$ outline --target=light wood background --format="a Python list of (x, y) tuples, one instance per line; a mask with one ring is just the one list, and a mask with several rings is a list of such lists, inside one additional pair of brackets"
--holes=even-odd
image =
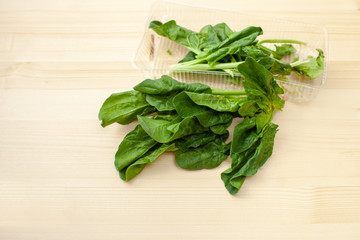
[(97, 119), (97, 113), (104, 100), (110, 93), (131, 88), (142, 79), (142, 74), (132, 67), (131, 60), (141, 39), (150, 8), (154, 1), (144, 0), (82, 0), (44, 1), (0, 0), (0, 240), (99, 239), (194, 239), (198, 240), (227, 239), (261, 240), (332, 239), (360, 240), (360, 2), (353, 0), (304, 0), (298, 1), (276, 0), (260, 0), (182, 1), (202, 6), (229, 9), (264, 15), (323, 24), (329, 30), (330, 61), (327, 83), (315, 100), (306, 104), (287, 103), (285, 109), (276, 115), (274, 121), (280, 125), (273, 155), (257, 175), (248, 178), (237, 196), (233, 197), (227, 193), (219, 176), (229, 165), (229, 160), (216, 169), (192, 172), (182, 170), (175, 166), (173, 154), (165, 154), (129, 183), (121, 182), (113, 165), (114, 154), (123, 137), (134, 125), (127, 126), (113, 125), (102, 130)]

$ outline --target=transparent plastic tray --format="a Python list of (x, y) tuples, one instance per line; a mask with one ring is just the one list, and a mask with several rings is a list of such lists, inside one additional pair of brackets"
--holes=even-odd
[[(212, 87), (222, 89), (242, 89), (241, 84), (235, 84), (230, 81), (228, 73), (206, 71), (173, 73), (170, 69), (171, 65), (175, 64), (185, 56), (189, 50), (178, 44), (158, 35), (152, 30), (148, 28), (149, 24), (152, 20), (158, 20), (164, 22), (171, 20), (175, 20), (177, 24), (195, 31), (199, 31), (204, 26), (208, 24), (215, 24), (223, 22), (227, 23), (233, 31), (238, 31), (249, 26), (260, 26), (264, 33), (257, 39), (291, 39), (298, 40), (308, 43), (305, 45), (294, 45), (298, 51), (294, 57), (305, 58), (310, 55), (317, 57), (316, 47), (322, 49), (325, 55), (324, 72), (315, 79), (308, 79), (300, 78), (295, 74), (288, 76), (288, 80), (278, 80), (278, 83), (282, 86), (285, 91), (285, 98), (294, 102), (304, 102), (312, 100), (326, 81), (327, 66), (328, 58), (328, 47), (327, 32), (325, 28), (319, 25), (300, 22), (295, 22), (277, 18), (251, 15), (239, 12), (228, 10), (223, 10), (178, 4), (170, 1), (160, 1), (153, 6), (145, 27), (145, 31), (139, 47), (133, 59), (133, 65), (144, 73), (144, 77), (153, 79), (165, 74), (169, 75), (182, 82), (199, 82), (210, 85)], [(291, 59), (283, 59), (286, 61), (291, 61)]]

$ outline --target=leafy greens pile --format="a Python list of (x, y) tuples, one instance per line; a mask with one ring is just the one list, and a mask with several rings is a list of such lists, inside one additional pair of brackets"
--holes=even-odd
[[(132, 131), (127, 134), (119, 146), (115, 156), (115, 166), (122, 180), (129, 181), (140, 173), (146, 165), (155, 161), (157, 157), (166, 151), (174, 151), (176, 164), (183, 169), (195, 170), (215, 168), (230, 156), (232, 166), (221, 174), (221, 178), (228, 192), (233, 195), (238, 192), (246, 177), (255, 174), (271, 155), (278, 126), (272, 122), (274, 112), (283, 108), (284, 102), (279, 95), (283, 94), (283, 90), (277, 84), (271, 71), (250, 55), (245, 60), (237, 65), (236, 69), (244, 78), (243, 85), (245, 90), (229, 91), (213, 89), (206, 85), (199, 83), (185, 84), (165, 75), (155, 80), (147, 79), (135, 86), (133, 90), (112, 94), (104, 103), (99, 112), (99, 118), (103, 127), (107, 126), (113, 123), (128, 124), (136, 120), (140, 123)], [(228, 139), (229, 135), (228, 129), (234, 118), (242, 118), (241, 122), (235, 126), (232, 139)], [(258, 30), (246, 37), (249, 41), (259, 34)], [(198, 55), (202, 53), (197, 46), (191, 46)], [(215, 54), (215, 50), (210, 50)]]
[[(293, 54), (297, 51), (293, 44), (306, 44), (302, 41), (283, 39), (271, 39), (258, 41), (257, 37), (263, 34), (263, 30), (259, 27), (251, 26), (237, 32), (233, 32), (226, 23), (222, 23), (213, 25), (206, 25), (198, 32), (193, 31), (178, 25), (172, 20), (165, 23), (158, 21), (152, 21), (149, 26), (152, 29), (158, 34), (184, 46), (189, 50), (188, 54), (176, 64), (170, 67), (174, 71), (222, 71), (234, 76), (243, 75), (238, 70), (237, 66), (244, 61), (247, 57), (251, 57), (271, 72), (277, 78), (286, 79), (286, 75), (290, 75), (293, 72), (300, 76), (313, 79), (320, 75), (323, 71), (324, 67), (324, 55), (322, 49), (315, 49), (319, 52), (317, 57), (309, 56), (305, 59), (296, 59), (291, 63), (286, 62), (281, 60), (284, 56)], [(265, 46), (264, 43), (268, 43), (275, 44), (273, 49)]]

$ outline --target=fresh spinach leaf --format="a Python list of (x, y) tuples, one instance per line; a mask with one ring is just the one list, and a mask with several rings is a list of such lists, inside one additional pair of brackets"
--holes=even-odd
[(177, 112), (180, 116), (184, 118), (189, 117), (196, 117), (202, 126), (206, 127), (210, 127), (215, 125), (220, 124), (226, 123), (232, 120), (233, 114), (226, 112), (218, 112), (214, 110), (204, 106), (198, 105), (192, 101), (187, 92), (182, 92), (173, 99), (173, 103)]
[(225, 124), (231, 121), (232, 120), (234, 115), (232, 113), (224, 112), (219, 112), (209, 109), (208, 111), (197, 114), (196, 117), (202, 126), (206, 127), (210, 127), (221, 124)]
[(174, 91), (179, 91), (200, 92), (206, 92), (210, 93), (212, 89), (208, 86), (204, 84), (198, 83), (194, 83), (188, 84), (177, 81), (169, 76), (165, 75), (164, 75), (160, 78), (155, 80), (149, 79), (147, 79), (143, 81), (134, 87), (134, 90), (147, 94), (166, 94), (170, 93)]
[[(222, 173), (221, 176), (226, 188), (230, 194), (234, 195), (238, 192), (246, 177), (256, 174), (259, 168), (264, 165), (267, 160), (272, 154), (274, 142), (275, 135), (277, 131), (277, 124), (270, 123), (264, 130), (261, 138), (254, 138), (250, 137), (251, 144), (247, 144), (248, 148), (236, 153), (235, 154), (231, 148), (231, 154), (232, 162), (231, 167)], [(254, 133), (255, 131), (250, 132)]]
[[(258, 27), (249, 27), (239, 32), (235, 32), (230, 34), (229, 38), (225, 40), (217, 46), (208, 50), (204, 56), (209, 64), (210, 66), (214, 66), (217, 62), (219, 60), (225, 57), (225, 56), (235, 54), (240, 51), (242, 47), (255, 43), (257, 37), (262, 34), (262, 29)], [(201, 58), (201, 55), (198, 57)]]
[(323, 72), (324, 68), (324, 55), (322, 50), (321, 49), (317, 49), (318, 53), (318, 55), (316, 58), (312, 56), (310, 56), (306, 59), (305, 60), (301, 60), (291, 63), (292, 69), (296, 72), (300, 74), (308, 77), (312, 79), (316, 78), (318, 76)]
[(278, 85), (274, 79), (273, 74), (269, 71), (263, 66), (258, 63), (253, 58), (249, 57), (244, 62), (238, 65), (238, 70), (244, 78), (243, 85), (247, 94), (247, 99), (255, 101), (258, 106), (268, 112), (274, 108), (280, 111), (284, 105), (285, 101), (278, 96), (278, 95), (283, 93), (283, 91)]
[(221, 43), (221, 41), (218, 37), (217, 33), (214, 28), (214, 27), (210, 25), (205, 25), (200, 31), (200, 35), (202, 36), (203, 40), (204, 41), (205, 41), (207, 46), (205, 47), (209, 47), (216, 46)]
[(150, 105), (155, 107), (158, 111), (171, 111), (175, 110), (175, 108), (173, 102), (173, 98), (179, 93), (177, 92), (171, 92), (171, 93), (164, 95), (150, 95), (150, 94), (146, 96), (146, 100)]
[(275, 63), (275, 59), (269, 56), (265, 57), (260, 57), (256, 59), (258, 63), (262, 65), (267, 69), (271, 71), (272, 69), (275, 70), (276, 68), (273, 69), (274, 63)]
[(280, 61), (276, 59), (275, 58), (270, 69), (270, 71), (274, 74), (287, 75), (291, 74), (292, 69), (290, 64), (285, 62)]
[(146, 117), (138, 116), (138, 120), (140, 124), (148, 135), (156, 141), (160, 143), (168, 143), (177, 139), (190, 135), (203, 132), (208, 131), (207, 129), (203, 127), (195, 117), (182, 118), (178, 116), (173, 119), (160, 119), (152, 116)]
[(252, 118), (246, 117), (242, 122), (235, 126), (233, 133), (233, 135), (231, 147), (231, 158), (236, 160), (238, 158), (238, 154), (240, 154), (248, 149), (257, 141), (260, 136), (257, 132), (256, 129), (256, 118)]
[(260, 48), (259, 48), (255, 45), (244, 46), (239, 52), (239, 56), (241, 57), (241, 60), (245, 60), (247, 56), (248, 57), (251, 57), (257, 60), (258, 60), (265, 57), (269, 57), (270, 53), (266, 52), (265, 52)]
[(296, 52), (296, 48), (291, 44), (283, 44), (281, 45), (275, 45), (276, 50), (273, 52), (272, 53), (274, 57), (275, 58), (279, 60), (283, 58), (283, 56), (288, 55), (290, 55)]
[(272, 154), (274, 144), (274, 140), (276, 132), (277, 132), (278, 125), (271, 123), (266, 127), (264, 128), (262, 136), (256, 149), (252, 156), (250, 157), (242, 167), (240, 171), (237, 172), (234, 176), (235, 178), (239, 176), (250, 176), (256, 174), (259, 168), (264, 165), (267, 160)]
[(267, 125), (271, 122), (273, 115), (274, 111), (266, 113), (264, 112), (260, 112), (256, 115), (255, 119), (256, 123), (257, 134), (260, 134), (266, 126)]
[(221, 134), (225, 134), (228, 133), (228, 127), (232, 124), (232, 120), (226, 123), (220, 124), (218, 124), (214, 125), (210, 127), (210, 129), (213, 133), (221, 135)]
[(255, 115), (260, 109), (256, 101), (254, 100), (249, 100), (242, 102), (238, 111), (239, 115), (243, 117), (251, 117)]
[(181, 138), (177, 140), (175, 140), (175, 144), (178, 149), (182, 151), (186, 151), (190, 148), (195, 148), (205, 144), (212, 141), (216, 138), (216, 135), (210, 132), (203, 132), (205, 133), (195, 134)]
[[(245, 46), (250, 44), (254, 42), (257, 36), (261, 35), (263, 33), (261, 28), (260, 27), (250, 26), (240, 31), (231, 33), (228, 37), (219, 44), (216, 46), (210, 48), (198, 55), (198, 58), (201, 58), (209, 56), (212, 54), (214, 54), (218, 51), (223, 48), (239, 46)], [(211, 57), (209, 58), (213, 59), (216, 57)], [(219, 53), (215, 55), (220, 55)]]
[(101, 125), (104, 127), (116, 122), (123, 124), (127, 124), (135, 120), (138, 115), (145, 115), (154, 112), (155, 108), (149, 105), (149, 104), (146, 100), (146, 95), (137, 91), (130, 90), (125, 92), (117, 93), (112, 94), (109, 98), (106, 99), (101, 108), (98, 116), (101, 121)]
[(174, 142), (176, 147), (180, 150), (184, 152), (188, 150), (190, 148), (196, 148), (200, 146), (204, 145), (215, 140), (215, 138), (221, 138), (224, 142), (228, 137), (230, 132), (226, 131), (218, 136), (210, 132), (206, 132), (198, 134), (195, 134), (188, 136), (179, 139)]
[(240, 105), (245, 99), (245, 98), (226, 96), (211, 94), (205, 93), (201, 93), (185, 92), (188, 96), (195, 104), (208, 107), (216, 111), (223, 112), (236, 112), (238, 109)]
[(231, 168), (224, 171), (221, 175), (221, 179), (223, 180), (225, 187), (228, 191), (232, 195), (236, 194), (242, 185), (246, 177), (247, 176), (242, 176), (234, 177), (235, 174), (240, 170), (242, 166), (252, 154), (258, 145), (259, 140), (260, 136), (256, 132), (256, 122), (254, 118), (249, 118), (247, 117), (240, 123), (234, 128), (233, 136), (230, 153), (231, 159)]
[(233, 33), (233, 32), (230, 28), (226, 23), (221, 23), (214, 25), (214, 27), (213, 27), (217, 35), (217, 37), (221, 40), (219, 41), (223, 41), (229, 37), (229, 35)]
[(152, 29), (158, 34), (165, 37), (186, 47), (197, 54), (201, 52), (202, 49), (206, 43), (204, 38), (198, 33), (178, 25), (176, 23), (174, 20), (172, 20), (165, 23), (161, 23), (160, 21), (152, 21), (149, 26)]
[(203, 112), (209, 111), (208, 107), (198, 105), (192, 101), (190, 97), (185, 93), (187, 92), (182, 92), (178, 94), (173, 98), (173, 104), (177, 112), (180, 116), (184, 118), (188, 117), (192, 117), (197, 115)]
[(175, 148), (174, 144), (157, 144), (142, 156), (130, 165), (125, 168), (121, 169), (119, 173), (121, 179), (125, 181), (129, 181), (130, 180), (136, 176), (144, 169), (147, 164), (152, 163), (163, 153), (166, 151), (173, 151)]
[(175, 159), (178, 166), (182, 168), (190, 170), (209, 169), (214, 168), (220, 165), (223, 161), (227, 159), (229, 152), (229, 148), (230, 148), (229, 144), (226, 144), (221, 137), (217, 137), (215, 140), (204, 145), (196, 148), (191, 148), (186, 151), (182, 151), (180, 150), (176, 151), (175, 155)]
[(127, 134), (119, 146), (117, 151), (115, 155), (115, 165), (116, 169), (120, 172), (120, 171), (134, 162), (142, 156), (158, 143), (148, 135), (140, 125), (137, 125), (134, 130), (133, 130)]
[(177, 63), (189, 62), (187, 61), (195, 60), (196, 58), (196, 53), (189, 51), (182, 60), (181, 60)]

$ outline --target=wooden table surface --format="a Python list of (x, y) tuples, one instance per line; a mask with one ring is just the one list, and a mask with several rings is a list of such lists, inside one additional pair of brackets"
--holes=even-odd
[(220, 8), (282, 18), (323, 24), (329, 31), (329, 65), (327, 82), (315, 100), (305, 104), (287, 103), (283, 111), (276, 115), (274, 121), (280, 126), (272, 157), (256, 175), (247, 179), (238, 195), (232, 196), (227, 193), (219, 176), (229, 165), (229, 160), (214, 170), (190, 172), (175, 167), (173, 154), (167, 152), (128, 184), (120, 180), (113, 164), (115, 151), (126, 133), (134, 126), (113, 125), (102, 129), (97, 118), (97, 113), (105, 98), (111, 93), (131, 88), (143, 78), (142, 73), (132, 67), (131, 61), (141, 39), (153, 0), (116, 1), (112, 0), (44, 1), (0, 0), (0, 240), (79, 239), (197, 239), (291, 240), (300, 239), (360, 239), (360, 2), (353, 0), (306, 0), (296, 1), (274, 0), (249, 0), (195, 1), (197, 6)]

